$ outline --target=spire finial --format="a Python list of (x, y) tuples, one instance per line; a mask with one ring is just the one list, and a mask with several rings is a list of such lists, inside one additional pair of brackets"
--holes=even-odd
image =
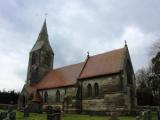
[(45, 16), (45, 20), (46, 20), (48, 13), (45, 13), (44, 16)]
[(40, 34), (48, 34), (47, 30), (46, 19), (47, 18), (45, 18), (42, 28), (40, 32)]
[(89, 52), (88, 50), (87, 52), (87, 57), (89, 58), (90, 57)]
[(125, 47), (127, 47), (127, 41), (125, 39)]

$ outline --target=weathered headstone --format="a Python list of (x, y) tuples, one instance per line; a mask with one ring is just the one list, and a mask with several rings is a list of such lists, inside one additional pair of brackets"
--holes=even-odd
[(12, 100), (8, 106), (8, 113), (12, 112), (13, 110), (13, 102)]
[(158, 120), (160, 120), (160, 111), (157, 111), (157, 116)]
[(6, 120), (7, 118), (7, 112), (1, 112), (0, 115), (0, 120)]
[(142, 120), (151, 120), (152, 119), (151, 112), (150, 110), (146, 110), (141, 112), (141, 116)]
[(61, 120), (61, 111), (59, 107), (57, 108), (52, 109), (54, 108), (52, 107), (48, 107), (47, 110), (47, 120)]
[(111, 115), (110, 120), (119, 120), (116, 113), (114, 112), (112, 112)]
[(136, 120), (141, 120), (141, 118), (138, 114), (136, 117)]
[(24, 109), (24, 117), (29, 117), (29, 109), (30, 108), (26, 107)]
[(148, 110), (148, 120), (152, 120), (152, 115), (150, 110)]
[(47, 116), (47, 120), (53, 120), (53, 107), (51, 106), (47, 106), (46, 108)]
[(16, 120), (16, 112), (10, 112), (9, 115), (9, 120)]

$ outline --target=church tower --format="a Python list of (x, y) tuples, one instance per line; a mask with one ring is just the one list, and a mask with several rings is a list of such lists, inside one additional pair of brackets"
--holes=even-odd
[(53, 51), (49, 42), (48, 38), (48, 34), (47, 29), (46, 20), (45, 20), (41, 30), (39, 34), (38, 38), (35, 44), (31, 50), (30, 53), (29, 57), (29, 61), (27, 77), (27, 84), (32, 84), (37, 83), (41, 80), (48, 70), (52, 69), (53, 67), (54, 52)]

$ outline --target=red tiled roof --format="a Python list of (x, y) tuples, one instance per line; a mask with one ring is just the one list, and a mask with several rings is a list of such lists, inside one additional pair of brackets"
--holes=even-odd
[(77, 82), (77, 79), (82, 79), (99, 76), (104, 75), (108, 75), (120, 72), (123, 68), (124, 59), (126, 54), (127, 48), (125, 47), (123, 48), (117, 49), (112, 51), (101, 54), (95, 55), (96, 56), (91, 56), (84, 62), (77, 64), (67, 66), (49, 71), (40, 82), (34, 85), (32, 85), (33, 88), (40, 89), (46, 89), (60, 87), (66, 86), (73, 85)]
[(80, 76), (79, 79), (82, 79), (92, 77), (103, 75), (106, 75), (120, 72), (123, 68), (124, 57), (126, 53), (126, 49), (127, 49), (125, 46), (124, 48), (118, 49), (108, 52), (89, 57), (89, 60), (88, 58), (87, 62), (84, 67), (83, 71), (82, 71)]
[(81, 63), (77, 64), (71, 65), (64, 67), (52, 70), (49, 71), (40, 82), (36, 84), (36, 88), (39, 89), (45, 89), (59, 87), (73, 85), (76, 83), (81, 70), (82, 70), (82, 68), (84, 64), (85, 63)]

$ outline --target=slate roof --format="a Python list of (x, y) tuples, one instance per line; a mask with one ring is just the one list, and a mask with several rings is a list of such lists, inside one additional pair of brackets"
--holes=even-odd
[(76, 83), (78, 79), (82, 79), (99, 76), (104, 75), (108, 75), (116, 73), (118, 73), (123, 69), (124, 61), (125, 56), (127, 48), (125, 47), (123, 48), (122, 48), (108, 52), (102, 54), (94, 55), (96, 56), (91, 56), (84, 62), (77, 64), (67, 66), (49, 71), (40, 82), (35, 85), (36, 89), (46, 89), (60, 87), (72, 85), (76, 84)]

